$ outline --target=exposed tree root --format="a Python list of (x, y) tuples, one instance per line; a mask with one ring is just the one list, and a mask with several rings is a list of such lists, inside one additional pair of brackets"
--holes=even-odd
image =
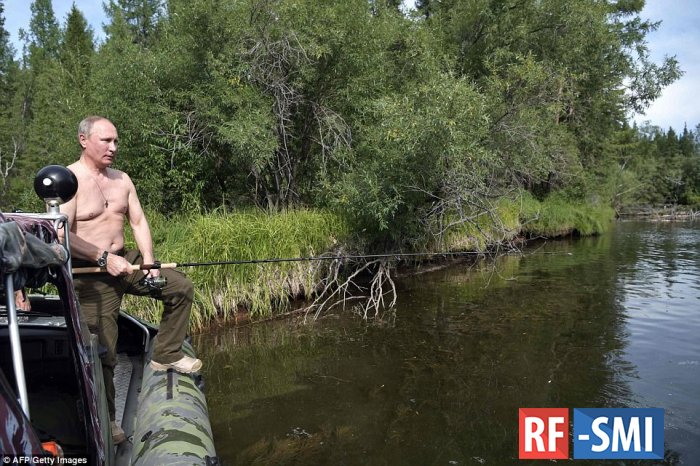
[[(322, 312), (326, 312), (338, 306), (344, 306), (351, 301), (363, 301), (362, 305), (358, 307), (360, 315), (365, 319), (378, 316), (382, 309), (390, 309), (395, 305), (397, 297), (396, 287), (391, 275), (392, 266), (389, 261), (383, 259), (369, 261), (359, 265), (346, 277), (342, 276), (341, 272), (345, 264), (339, 260), (335, 260), (330, 263), (328, 272), (322, 281), (321, 286), (316, 298), (306, 309), (306, 316), (313, 315), (314, 319), (318, 318)], [(368, 284), (359, 284), (366, 273), (371, 273), (372, 277)]]

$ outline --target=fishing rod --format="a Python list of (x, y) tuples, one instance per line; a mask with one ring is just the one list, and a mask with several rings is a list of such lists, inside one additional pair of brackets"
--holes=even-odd
[[(410, 257), (427, 256), (460, 256), (479, 255), (484, 256), (490, 254), (485, 252), (471, 251), (464, 251), (462, 252), (445, 252), (399, 253), (370, 254), (360, 255), (313, 256), (305, 257), (283, 258), (249, 259), (251, 260), (229, 260), (221, 261), (165, 263), (157, 262), (150, 264), (134, 264), (130, 267), (132, 271), (143, 270), (179, 268), (188, 267), (237, 265), (290, 262), (336, 260), (348, 260)], [(98, 273), (107, 271), (105, 267), (85, 267), (73, 268), (73, 274)]]

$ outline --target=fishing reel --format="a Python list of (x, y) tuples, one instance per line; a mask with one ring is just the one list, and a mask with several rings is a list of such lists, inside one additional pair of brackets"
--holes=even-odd
[(149, 291), (156, 292), (161, 291), (167, 284), (167, 277), (162, 276), (153, 277), (149, 275), (142, 278), (139, 282), (139, 284), (149, 289)]

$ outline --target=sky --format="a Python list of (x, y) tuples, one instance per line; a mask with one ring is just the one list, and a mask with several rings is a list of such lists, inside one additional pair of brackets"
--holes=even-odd
[[(633, 119), (639, 124), (647, 121), (666, 130), (672, 126), (678, 133), (687, 124), (688, 128), (694, 130), (700, 121), (700, 46), (700, 0), (647, 0), (646, 5), (641, 15), (644, 20), (663, 21), (658, 30), (649, 34), (647, 40), (652, 60), (659, 64), (665, 56), (676, 56), (684, 73), (682, 77), (663, 91), (662, 96), (653, 103), (643, 115), (635, 115)], [(93, 29), (96, 39), (104, 39), (102, 25), (106, 20), (102, 5), (102, 0), (53, 0), (54, 14), (62, 26), (73, 3), (80, 9)], [(21, 51), (21, 45), (18, 40), (18, 28), (28, 29), (30, 14), (30, 0), (5, 0), (5, 26), (17, 51)], [(411, 5), (414, 0), (405, 0), (406, 4)]]

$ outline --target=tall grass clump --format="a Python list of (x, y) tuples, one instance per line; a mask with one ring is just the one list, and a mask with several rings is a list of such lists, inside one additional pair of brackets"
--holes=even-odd
[(491, 203), (464, 215), (467, 221), (459, 221), (455, 218), (448, 219), (444, 223), (453, 223), (452, 227), (446, 230), (433, 247), (434, 250), (463, 251), (483, 251), (490, 247), (511, 241), (519, 235), (530, 237), (545, 237), (552, 238), (576, 234), (584, 236), (604, 233), (614, 217), (614, 210), (608, 206), (573, 202), (561, 196), (553, 195), (540, 202), (528, 192), (521, 191), (510, 197), (501, 197)]
[[(162, 262), (195, 262), (228, 261), (305, 257), (325, 253), (343, 242), (348, 234), (346, 225), (339, 217), (327, 211), (303, 209), (270, 214), (259, 210), (250, 210), (232, 213), (216, 212), (205, 214), (190, 214), (166, 218), (151, 212), (149, 219), (157, 258)], [(225, 321), (231, 319), (238, 310), (245, 309), (253, 317), (268, 316), (276, 309), (284, 308), (291, 298), (311, 294), (325, 265), (321, 262), (280, 262), (274, 263), (192, 267), (183, 270), (192, 280), (195, 286), (195, 299), (190, 325), (196, 331), (217, 320)], [(160, 304), (151, 300), (129, 298), (125, 302), (132, 312), (149, 321), (159, 321)]]
[(561, 196), (552, 195), (541, 201), (537, 200), (528, 193), (524, 193), (521, 198), (521, 211), (520, 215), (522, 226), (522, 233), (529, 237), (546, 237), (551, 238), (576, 234), (584, 236), (600, 234), (607, 230), (615, 215), (614, 211), (610, 206), (599, 204), (588, 204), (571, 201)]
[(445, 233), (442, 245), (436, 245), (437, 249), (452, 251), (484, 251), (491, 246), (512, 240), (520, 231), (519, 205), (511, 199), (504, 197), (498, 199), (489, 205), (484, 205), (482, 209), (472, 212), (465, 217), (468, 217)]

